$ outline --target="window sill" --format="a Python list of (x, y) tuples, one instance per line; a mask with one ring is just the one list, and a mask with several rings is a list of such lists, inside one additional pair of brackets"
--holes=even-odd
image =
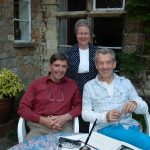
[(27, 41), (14, 41), (14, 46), (15, 48), (28, 47), (33, 47), (34, 45), (34, 43)]

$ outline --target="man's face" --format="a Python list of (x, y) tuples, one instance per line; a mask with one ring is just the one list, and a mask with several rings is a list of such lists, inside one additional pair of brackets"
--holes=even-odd
[(115, 61), (112, 59), (112, 55), (110, 54), (99, 54), (97, 57), (96, 67), (100, 76), (101, 80), (107, 82), (108, 82), (112, 81), (113, 77), (113, 70), (116, 66), (116, 61)]
[(76, 37), (79, 44), (79, 47), (83, 49), (88, 48), (88, 44), (90, 40), (90, 31), (88, 27), (84, 26), (79, 26), (77, 30), (77, 32)]
[(49, 68), (50, 66), (51, 75), (50, 73), (50, 78), (55, 82), (59, 82), (65, 75), (68, 67), (67, 62), (66, 60), (57, 60), (55, 61), (51, 64), (50, 64)]

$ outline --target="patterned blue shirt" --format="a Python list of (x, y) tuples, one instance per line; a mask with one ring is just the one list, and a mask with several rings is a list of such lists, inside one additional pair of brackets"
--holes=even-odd
[(118, 122), (108, 123), (106, 119), (106, 114), (111, 110), (121, 107), (128, 101), (133, 100), (137, 102), (137, 107), (135, 111), (135, 113), (139, 114), (143, 114), (148, 112), (148, 107), (145, 101), (143, 101), (141, 97), (139, 97), (134, 87), (131, 82), (127, 79), (123, 77), (119, 77), (118, 75), (114, 74), (114, 85), (113, 94), (111, 97), (109, 94), (106, 87), (102, 84), (98, 78), (98, 76), (85, 84), (83, 92), (82, 109), (82, 116), (84, 120), (90, 122), (94, 122), (97, 117), (97, 124), (95, 130), (102, 128), (111, 124), (116, 124), (120, 123), (127, 127), (131, 125), (138, 125), (137, 121), (132, 118), (132, 114), (129, 113), (127, 114), (122, 115), (121, 120)]

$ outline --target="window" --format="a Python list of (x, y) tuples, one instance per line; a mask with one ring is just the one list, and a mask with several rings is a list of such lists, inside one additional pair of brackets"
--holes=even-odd
[[(76, 35), (74, 33), (74, 26), (76, 21), (81, 18), (88, 18), (91, 22), (91, 24), (93, 28), (93, 36), (91, 36), (91, 40), (92, 44), (93, 44), (100, 48), (106, 47), (108, 48), (112, 48), (116, 53), (117, 61), (117, 65), (114, 71), (114, 72), (119, 73), (120, 67), (120, 59), (119, 55), (122, 49), (122, 38), (123, 34), (124, 18), (124, 12), (125, 0), (89, 0), (78, 0), (74, 3), (71, 2), (71, 0), (60, 0), (60, 11), (58, 15), (59, 23), (59, 48), (58, 46), (59, 51), (64, 51), (69, 47), (77, 43), (76, 39)], [(90, 5), (93, 4), (93, 6)], [(74, 11), (73, 13), (71, 12)]]
[(14, 0), (14, 35), (15, 43), (26, 43), (31, 42), (31, 0)]
[[(90, 5), (92, 1), (76, 0), (76, 6), (72, 6), (71, 1), (63, 0), (59, 0), (61, 1), (60, 6), (60, 11), (62, 12), (62, 16), (59, 19), (59, 51), (63, 51), (68, 47), (77, 43), (76, 39), (76, 35), (74, 33), (74, 26), (76, 21), (81, 18), (88, 18), (91, 22), (93, 29), (93, 35), (91, 38), (91, 42), (95, 45), (101, 48), (104, 47), (108, 47), (113, 49), (119, 52), (122, 48), (122, 40), (123, 32), (124, 16), (122, 15), (125, 11), (117, 11), (116, 13), (110, 12), (112, 11), (105, 12), (100, 9), (106, 9), (110, 8), (114, 9), (123, 9), (125, 4), (125, 0), (93, 0), (93, 6), (90, 11), (84, 11), (89, 8), (85, 8)], [(81, 16), (82, 12), (86, 12), (85, 14)], [(94, 11), (92, 10), (95, 6), (96, 10)], [(81, 12), (77, 14), (78, 10), (79, 11)], [(72, 14), (71, 11), (75, 11)], [(106, 14), (111, 14), (112, 13), (112, 15), (108, 15)], [(76, 16), (73, 14), (76, 13)], [(79, 4), (80, 1), (80, 6)]]
[(98, 18), (98, 17), (93, 19), (93, 27), (94, 25), (93, 32), (94, 36), (93, 39), (93, 43), (98, 46), (113, 47), (122, 47), (122, 43), (123, 29), (123, 24), (124, 18), (120, 17), (106, 17)]
[(68, 11), (79, 11), (86, 10), (86, 0), (76, 0), (73, 2), (70, 0), (68, 2)]
[(112, 48), (116, 53), (117, 65), (114, 71), (114, 72), (118, 73), (118, 71), (120, 68), (120, 60), (119, 55), (121, 51), (122, 47), (122, 42), (123, 30), (124, 18), (122, 17), (104, 17), (100, 18), (93, 18), (93, 27), (94, 25), (93, 32), (93, 44), (99, 47), (100, 48), (106, 47), (108, 48)]
[(86, 0), (76, 0), (73, 2), (70, 0), (59, 0), (60, 7), (60, 11), (81, 11), (86, 10)]
[(93, 10), (124, 10), (125, 2), (125, 0), (93, 0)]
[[(81, 18), (77, 17), (72, 17), (70, 18), (60, 18), (59, 21), (59, 51), (63, 51), (67, 48), (65, 47), (70, 47), (70, 46), (75, 44), (76, 43), (77, 43), (75, 34), (74, 33), (74, 28), (75, 22), (79, 19)], [(72, 1), (70, 0), (59, 0), (60, 8), (59, 6), (59, 11), (62, 12), (80, 11), (86, 10), (86, 0), (77, 0), (72, 3)], [(82, 18), (84, 18), (83, 16)]]

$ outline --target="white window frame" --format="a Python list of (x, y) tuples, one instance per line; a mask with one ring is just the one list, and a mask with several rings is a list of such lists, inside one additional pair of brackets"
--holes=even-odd
[(93, 9), (94, 11), (98, 10), (105, 11), (109, 11), (114, 10), (112, 11), (119, 10), (124, 10), (125, 6), (125, 0), (121, 0), (123, 1), (122, 7), (120, 8), (108, 8), (110, 7), (106, 8), (96, 8), (96, 0), (93, 0)]
[[(17, 40), (16, 41), (14, 37), (14, 42), (17, 43), (31, 43), (31, 0), (18, 0), (19, 2), (19, 18), (14, 18), (14, 22), (17, 21), (19, 22), (21, 33), (21, 39)], [(23, 2), (26, 2), (27, 3), (25, 9), (21, 7), (21, 3)], [(27, 19), (23, 19), (24, 15)], [(25, 22), (27, 25), (24, 25)]]

